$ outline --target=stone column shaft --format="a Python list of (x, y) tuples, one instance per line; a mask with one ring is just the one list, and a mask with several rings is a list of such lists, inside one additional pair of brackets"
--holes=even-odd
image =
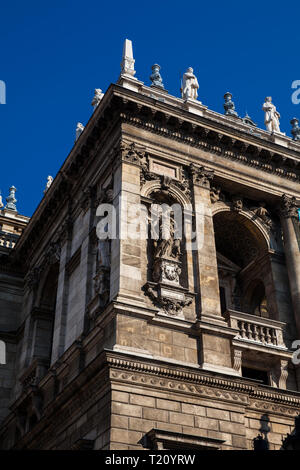
[(300, 250), (296, 232), (297, 226), (296, 228), (298, 213), (296, 204), (294, 198), (289, 198), (284, 195), (282, 198), (281, 215), (281, 220), (283, 233), (285, 254), (292, 300), (295, 318), (298, 334), (298, 338), (300, 338)]

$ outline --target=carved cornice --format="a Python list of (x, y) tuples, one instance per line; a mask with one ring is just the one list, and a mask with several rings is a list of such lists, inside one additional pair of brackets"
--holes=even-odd
[[(148, 364), (137, 361), (133, 361), (112, 356), (108, 356), (107, 361), (112, 368), (122, 370), (114, 370), (115, 375), (112, 378), (143, 384), (147, 384), (167, 388), (170, 390), (186, 392), (203, 395), (214, 396), (223, 399), (227, 399), (247, 404), (249, 403), (248, 396), (259, 400), (267, 400), (271, 402), (281, 403), (300, 408), (300, 394), (290, 392), (270, 391), (265, 389), (261, 386), (255, 386), (242, 381), (242, 379), (218, 378), (219, 377), (205, 375), (200, 372), (196, 372), (180, 370), (156, 364)], [(200, 387), (193, 384), (204, 385)], [(169, 381), (162, 379), (170, 379)], [(155, 376), (159, 378), (154, 379)]]
[(135, 112), (125, 109), (121, 112), (120, 116), (123, 122), (127, 122), (134, 126), (142, 128), (154, 133), (179, 141), (187, 143), (192, 146), (224, 157), (232, 160), (236, 160), (246, 165), (251, 166), (272, 174), (295, 181), (300, 181), (300, 161), (295, 160), (268, 149), (261, 149), (254, 144), (249, 144), (216, 131), (207, 129), (202, 124), (187, 127), (184, 120), (180, 123), (178, 118), (172, 116), (172, 126), (169, 125), (170, 119), (166, 117), (164, 125), (160, 122), (155, 121), (155, 114), (149, 113), (139, 117), (139, 110), (137, 106)]

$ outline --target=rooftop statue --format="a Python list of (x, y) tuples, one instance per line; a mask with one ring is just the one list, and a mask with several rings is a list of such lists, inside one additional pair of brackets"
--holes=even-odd
[(193, 72), (193, 68), (189, 67), (185, 73), (183, 75), (181, 92), (182, 96), (182, 99), (186, 100), (188, 99), (192, 99), (196, 100), (198, 96), (198, 92), (199, 86), (198, 81), (196, 77)]
[(232, 95), (230, 92), (226, 92), (224, 96), (225, 101), (224, 105), (225, 115), (229, 116), (238, 117), (238, 113), (235, 110), (235, 105), (233, 101), (232, 100)]
[(267, 131), (281, 133), (279, 121), (280, 115), (275, 106), (272, 102), (272, 97), (266, 97), (262, 108), (265, 113), (265, 120), (264, 120), (266, 127)]
[(53, 181), (53, 177), (50, 175), (48, 175), (47, 180), (46, 186), (44, 190), (44, 193), (46, 193), (51, 185)]
[(157, 64), (154, 64), (152, 67), (152, 75), (151, 73), (150, 79), (152, 82), (151, 87), (158, 87), (164, 89), (163, 81), (161, 75), (160, 76), (160, 71), (161, 67)]
[(101, 89), (95, 89), (94, 94), (93, 101), (92, 99), (91, 105), (93, 106), (94, 112), (97, 107), (102, 99), (104, 95)]
[(78, 122), (77, 125), (76, 130), (76, 134), (75, 143), (78, 140), (84, 129), (84, 127), (82, 123)]
[(293, 139), (293, 140), (298, 141), (300, 141), (300, 133), (299, 120), (297, 118), (293, 118), (290, 122), (292, 126), (291, 135), (292, 133)]

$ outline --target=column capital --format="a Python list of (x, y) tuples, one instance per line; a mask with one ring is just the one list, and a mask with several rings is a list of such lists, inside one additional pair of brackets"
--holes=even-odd
[(193, 183), (194, 184), (206, 189), (210, 189), (210, 184), (213, 179), (214, 175), (214, 171), (210, 169), (203, 166), (198, 166), (192, 163), (189, 168)]
[(295, 197), (290, 197), (285, 194), (283, 194), (281, 198), (280, 211), (281, 215), (285, 218), (294, 218), (298, 219), (298, 209)]
[(143, 148), (135, 144), (135, 142), (129, 143), (122, 141), (114, 148), (115, 155), (116, 153), (114, 164), (114, 170), (122, 163), (128, 163), (140, 167), (145, 156), (145, 152)]

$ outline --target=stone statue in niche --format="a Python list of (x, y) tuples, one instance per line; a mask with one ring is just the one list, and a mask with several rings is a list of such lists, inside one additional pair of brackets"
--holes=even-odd
[(96, 273), (94, 277), (94, 289), (95, 293), (101, 295), (101, 304), (104, 305), (106, 304), (109, 298), (110, 286), (110, 257), (111, 253), (110, 240), (108, 239), (103, 240), (99, 239), (97, 245)]
[(162, 226), (160, 226), (160, 238), (156, 241), (154, 241), (154, 258), (158, 258), (167, 257), (174, 258), (178, 260), (181, 254), (180, 239), (175, 238), (176, 232), (176, 223), (172, 217), (170, 220), (170, 227), (169, 238), (165, 238), (163, 231)]
[(272, 97), (266, 97), (262, 108), (265, 113), (265, 120), (264, 120), (266, 127), (267, 131), (281, 133), (280, 129), (280, 125), (279, 121), (280, 115), (275, 106), (272, 102)]
[(179, 285), (179, 277), (181, 273), (180, 261), (181, 251), (181, 240), (176, 237), (177, 228), (176, 223), (172, 216), (170, 219), (169, 233), (166, 232), (160, 220), (159, 229), (159, 239), (154, 241), (154, 260), (152, 274), (153, 280), (156, 282), (162, 282), (171, 283), (175, 285)]

